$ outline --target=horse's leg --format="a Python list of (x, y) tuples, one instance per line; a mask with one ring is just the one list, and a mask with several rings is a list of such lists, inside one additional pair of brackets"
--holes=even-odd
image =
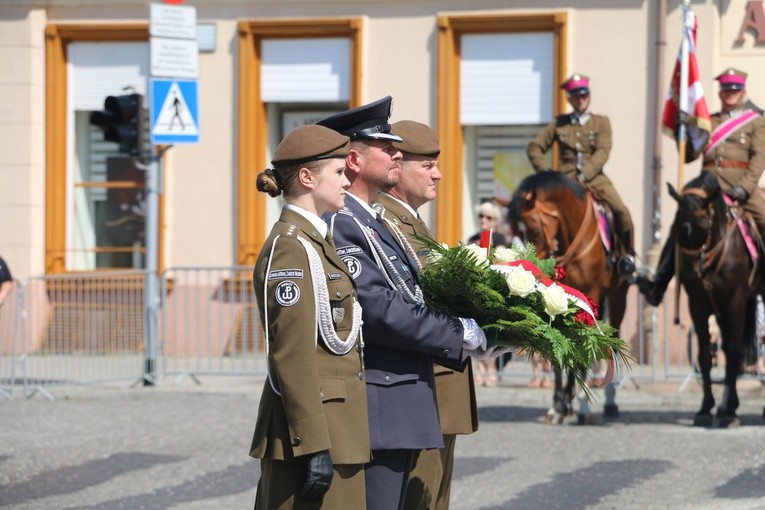
[[(577, 399), (579, 403), (577, 415), (577, 422), (581, 425), (589, 425), (597, 423), (597, 418), (590, 408), (587, 394), (584, 388), (580, 388), (577, 394)], [(587, 370), (581, 368), (579, 369), (582, 379), (586, 381), (587, 374)], [(573, 390), (573, 385), (574, 381), (572, 375), (572, 392)]]
[(724, 428), (738, 425), (739, 422), (735, 412), (739, 406), (736, 384), (740, 372), (742, 360), (742, 347), (745, 331), (753, 327), (753, 320), (754, 308), (751, 301), (745, 302), (737, 296), (733, 298), (731, 310), (746, 310), (745, 321), (733, 319), (730, 313), (721, 314), (717, 317), (723, 342), (722, 346), (726, 361), (724, 387), (722, 398), (716, 414), (719, 427)]
[[(690, 310), (696, 334), (698, 346), (698, 353), (697, 358), (702, 381), (702, 386), (703, 396), (701, 409), (695, 414), (693, 422), (694, 426), (710, 426), (712, 422), (711, 410), (715, 407), (715, 402), (712, 390), (711, 373), (712, 357), (710, 349), (710, 337), (708, 319), (711, 311), (700, 305), (698, 306), (690, 306)], [(689, 290), (688, 295), (694, 295)]]
[[(614, 289), (610, 291), (606, 299), (608, 318), (608, 323), (615, 328), (619, 329), (626, 311), (627, 301), (627, 295), (629, 287), (629, 282), (619, 280), (617, 275)], [(605, 400), (603, 413), (604, 417), (615, 418), (619, 417), (619, 410), (616, 401), (616, 392), (619, 381), (615, 380), (608, 383), (604, 389)]]
[(562, 424), (564, 417), (567, 415), (568, 411), (566, 402), (565, 391), (562, 380), (562, 371), (558, 368), (554, 368), (554, 381), (553, 402), (552, 406), (548, 411), (545, 418), (545, 423), (556, 425)]

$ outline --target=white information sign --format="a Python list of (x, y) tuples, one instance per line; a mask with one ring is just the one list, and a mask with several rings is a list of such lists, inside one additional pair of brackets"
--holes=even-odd
[(157, 37), (152, 37), (150, 43), (151, 48), (150, 63), (150, 75), (158, 77), (166, 77), (194, 79), (198, 78), (198, 44), (196, 40), (176, 39)]
[(195, 7), (171, 5), (165, 4), (150, 4), (150, 36), (155, 37), (161, 37), (187, 39), (196, 39), (197, 22), (196, 11)]

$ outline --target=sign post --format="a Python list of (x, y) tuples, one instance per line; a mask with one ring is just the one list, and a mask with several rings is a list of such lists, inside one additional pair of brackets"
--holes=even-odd
[[(196, 8), (171, 4), (181, 3), (176, 1), (150, 5), (150, 71), (151, 77), (150, 100), (150, 113), (152, 150), (146, 166), (146, 278), (144, 288), (144, 302), (145, 362), (143, 382), (145, 386), (153, 386), (156, 382), (159, 294), (158, 273), (159, 199), (161, 192), (161, 160), (164, 153), (175, 143), (197, 143), (199, 134), (197, 95), (198, 61), (198, 47), (196, 37)], [(169, 144), (157, 150), (155, 144)]]

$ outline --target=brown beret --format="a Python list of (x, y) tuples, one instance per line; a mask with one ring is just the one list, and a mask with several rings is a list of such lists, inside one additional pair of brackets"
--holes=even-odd
[(283, 168), (322, 159), (337, 158), (343, 158), (348, 156), (350, 138), (329, 128), (318, 125), (307, 125), (299, 127), (288, 133), (278, 146), (271, 162), (274, 168)]
[(415, 121), (407, 120), (402, 120), (391, 125), (391, 129), (397, 134), (403, 138), (403, 142), (394, 142), (393, 145), (401, 151), (413, 154), (428, 156), (438, 156), (440, 153), (439, 141), (436, 133), (433, 129), (426, 125)]

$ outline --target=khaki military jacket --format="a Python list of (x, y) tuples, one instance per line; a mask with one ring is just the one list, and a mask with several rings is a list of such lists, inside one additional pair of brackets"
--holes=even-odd
[[(745, 189), (751, 196), (757, 193), (757, 185), (765, 167), (765, 118), (757, 116), (754, 120), (735, 131), (708, 153), (704, 154), (703, 169), (708, 170), (715, 170), (722, 189), (728, 191), (733, 187), (738, 185)], [(713, 131), (728, 118), (726, 113), (718, 112), (711, 116), (712, 127)]]
[[(478, 412), (471, 363), (467, 363), (465, 368), (462, 372), (436, 364), (433, 365), (436, 385), (436, 393), (439, 417), (443, 434), (469, 434), (478, 430)], [(428, 228), (420, 218), (414, 215), (400, 202), (388, 194), (381, 193), (372, 201), (384, 207), (383, 217), (393, 222), (408, 241), (409, 246), (404, 246), (413, 258), (418, 259), (421, 265), (425, 265), (430, 251), (414, 238), (415, 235), (432, 237)]]
[(560, 159), (558, 170), (573, 178), (576, 178), (577, 153), (581, 153), (581, 171), (589, 183), (603, 174), (603, 168), (608, 159), (612, 145), (612, 134), (610, 122), (607, 116), (587, 112), (577, 120), (572, 114), (559, 115), (542, 130), (537, 135), (527, 146), (527, 157), (536, 171), (540, 171), (548, 168), (544, 155), (557, 141)]
[[(297, 239), (297, 235), (309, 241), (321, 258), (326, 278), (335, 329), (339, 338), (346, 339), (350, 331), (353, 314), (352, 307), (356, 299), (355, 284), (347, 268), (334, 249), (308, 220), (294, 211), (285, 208), (262, 248), (254, 272), (254, 284), (261, 320), (269, 332), (269, 366), (271, 381), (266, 380), (261, 398), (250, 455), (254, 457), (287, 460), (328, 449), (335, 464), (358, 464), (370, 461), (370, 443), (368, 430), (366, 390), (363, 378), (363, 355), (358, 338), (352, 350), (344, 355), (337, 355), (326, 347), (316, 326), (314, 291), (305, 248)], [(268, 310), (267, 325), (264, 317)]]

